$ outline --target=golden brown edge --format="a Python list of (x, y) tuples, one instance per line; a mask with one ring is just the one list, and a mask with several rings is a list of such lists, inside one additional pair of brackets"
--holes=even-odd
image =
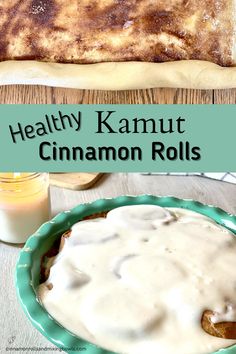
[(236, 67), (225, 68), (209, 62), (203, 61), (182, 61), (159, 63), (133, 62), (115, 62), (92, 64), (67, 64), (49, 63), (33, 61), (6, 61), (0, 62), (0, 85), (20, 84), (39, 85), (84, 89), (111, 90), (144, 89), (159, 87), (187, 88), (198, 89), (219, 89), (232, 88), (236, 87)]
[[(236, 339), (236, 322), (230, 322), (212, 323), (211, 318), (214, 312), (210, 310), (206, 310), (203, 314), (201, 320), (201, 325), (204, 331), (210, 335), (221, 338), (228, 339)], [(65, 238), (70, 237), (71, 229), (62, 234), (60, 239), (55, 242), (53, 246), (44, 256), (49, 260), (51, 256), (51, 261), (53, 261), (53, 259), (62, 249), (64, 245)], [(40, 283), (44, 282), (48, 278), (50, 269), (51, 262), (49, 261), (46, 268), (43, 265), (43, 259), (41, 265), (41, 276)], [(81, 220), (87, 220), (101, 217), (105, 218), (108, 212), (109, 211), (100, 212), (95, 214), (89, 215)], [(48, 284), (47, 286), (49, 290), (52, 288), (52, 284)]]

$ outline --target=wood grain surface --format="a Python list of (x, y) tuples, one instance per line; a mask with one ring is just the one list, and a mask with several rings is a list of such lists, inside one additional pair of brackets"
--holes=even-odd
[[(127, 194), (135, 195), (140, 194), (173, 195), (182, 198), (186, 198), (195, 199), (205, 203), (216, 205), (231, 213), (236, 214), (236, 185), (195, 176), (146, 176), (138, 174), (130, 174), (123, 173), (119, 174), (110, 174), (102, 176), (92, 189), (84, 191), (74, 191), (53, 187), (51, 188), (52, 214), (54, 215), (61, 211), (71, 208), (80, 203), (88, 202), (99, 198), (110, 197)], [(26, 317), (16, 297), (16, 290), (14, 284), (15, 265), (19, 254), (20, 249), (14, 246), (5, 244), (0, 242), (0, 303), (0, 353), (17, 353), (21, 354), (40, 353), (56, 353), (55, 347), (44, 337), (36, 330)]]
[(236, 104), (236, 89), (228, 90), (200, 90), (178, 89), (156, 89), (138, 90), (116, 91), (107, 91), (85, 90), (55, 88), (43, 86), (15, 85), (10, 86), (0, 86), (0, 104), (7, 104), (215, 104)]

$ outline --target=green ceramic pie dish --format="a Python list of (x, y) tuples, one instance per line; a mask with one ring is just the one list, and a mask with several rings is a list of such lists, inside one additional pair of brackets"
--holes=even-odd
[[(20, 253), (16, 268), (16, 285), (18, 297), (25, 313), (35, 327), (50, 341), (58, 347), (70, 354), (74, 354), (84, 352), (87, 354), (115, 354), (98, 347), (74, 335), (59, 324), (50, 316), (40, 303), (37, 297), (37, 288), (39, 284), (40, 272), (40, 266), (42, 257), (52, 246), (55, 241), (59, 237), (74, 224), (86, 216), (103, 211), (107, 211), (117, 207), (125, 205), (146, 204), (152, 204), (164, 207), (172, 207), (183, 208), (195, 211), (209, 217), (219, 224), (225, 227), (236, 234), (236, 216), (231, 215), (220, 209), (215, 207), (202, 204), (192, 200), (183, 200), (172, 197), (159, 197), (148, 195), (143, 195), (139, 196), (122, 196), (110, 199), (101, 199), (91, 203), (79, 205), (71, 210), (63, 212), (59, 214), (49, 222), (42, 225), (37, 232), (30, 237)], [(236, 344), (228, 348), (220, 350), (211, 354), (236, 354)]]

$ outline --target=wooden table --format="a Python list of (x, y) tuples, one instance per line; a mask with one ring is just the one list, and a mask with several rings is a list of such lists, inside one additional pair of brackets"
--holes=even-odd
[(12, 86), (0, 86), (0, 103), (15, 104), (236, 104), (236, 89), (228, 90), (197, 90), (175, 89), (155, 89), (141, 90), (119, 91), (105, 91), (83, 90), (70, 89), (54, 88), (42, 86), (22, 86), (16, 85)]
[[(184, 198), (192, 198), (205, 203), (217, 205), (229, 212), (236, 214), (236, 185), (226, 183), (198, 177), (167, 176), (145, 176), (138, 174), (127, 174), (123, 173), (119, 174), (106, 175), (100, 179), (93, 189), (77, 192), (61, 189), (55, 187), (51, 188), (52, 210), (53, 215), (61, 211), (72, 207), (79, 203), (90, 201), (103, 197), (110, 197), (125, 194), (130, 194), (134, 195), (141, 194), (172, 195)], [(12, 350), (6, 350), (6, 348), (22, 348), (16, 352), (21, 354), (40, 353), (53, 353), (54, 346), (48, 341), (33, 327), (24, 314), (17, 300), (14, 285), (14, 272), (16, 262), (20, 249), (16, 247), (0, 243), (0, 258), (1, 262), (0, 273), (0, 348), (0, 353), (16, 353)], [(31, 351), (34, 346), (38, 350)], [(47, 349), (40, 349), (38, 348), (49, 348)]]

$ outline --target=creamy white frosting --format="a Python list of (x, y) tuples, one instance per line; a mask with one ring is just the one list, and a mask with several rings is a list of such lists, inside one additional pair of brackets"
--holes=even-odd
[[(72, 332), (100, 346), (118, 353), (137, 354), (174, 354), (206, 354), (231, 345), (236, 341), (221, 339), (208, 335), (201, 327), (201, 316), (206, 309), (214, 311), (213, 322), (236, 321), (236, 239), (228, 230), (218, 225), (210, 219), (200, 214), (188, 210), (173, 208), (164, 209), (158, 206), (146, 205), (120, 207), (110, 211), (107, 217), (79, 222), (72, 227), (71, 234), (65, 241), (64, 247), (53, 262), (48, 280), (39, 286), (39, 295), (45, 308), (59, 323)], [(48, 283), (53, 285), (51, 290), (47, 287)]]

